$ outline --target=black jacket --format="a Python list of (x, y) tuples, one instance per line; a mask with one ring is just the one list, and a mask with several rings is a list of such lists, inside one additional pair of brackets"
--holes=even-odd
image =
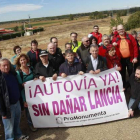
[[(107, 66), (105, 60), (104, 62), (104, 58), (98, 55), (98, 60), (97, 69), (100, 69), (102, 71), (107, 70)], [(88, 56), (86, 61), (87, 71), (85, 72), (89, 72), (91, 70), (95, 71), (92, 64), (91, 58), (92, 57)]]
[[(41, 50), (42, 49), (37, 49), (37, 51), (38, 55), (36, 57), (36, 53), (31, 50), (28, 52), (27, 53), (28, 58), (29, 56), (30, 62), (30, 67), (31, 65), (34, 69), (35, 67), (35, 66), (39, 61), (40, 63), (40, 59), (39, 54)], [(38, 60), (37, 58), (38, 56)]]
[(50, 54), (48, 56), (49, 61), (52, 65), (54, 70), (56, 71), (54, 72), (58, 74), (59, 72), (59, 68), (62, 63), (66, 61), (65, 60), (62, 54), (63, 53), (60, 53), (58, 49), (57, 49), (56, 53), (54, 55)]
[(3, 77), (1, 70), (0, 73), (0, 111), (2, 116), (6, 116), (8, 118), (12, 117), (11, 116), (10, 106), (9, 95), (8, 90), (4, 76)]
[(50, 77), (54, 76), (52, 75), (55, 74), (55, 70), (52, 65), (50, 61), (49, 64), (47, 68), (43, 65), (41, 61), (37, 63), (35, 69), (35, 77), (38, 78), (40, 77), (38, 76)]
[(65, 73), (67, 75), (74, 75), (78, 74), (79, 71), (83, 71), (84, 73), (84, 69), (82, 64), (78, 62), (75, 62), (71, 65), (70, 66), (66, 60), (63, 64), (62, 63), (59, 69), (59, 75), (61, 75), (61, 73)]
[(128, 83), (127, 81), (125, 89), (128, 89), (126, 88), (131, 87), (131, 98), (135, 99), (135, 101), (131, 107), (132, 110), (135, 110), (137, 107), (140, 101), (140, 81), (135, 80), (135, 75), (133, 72), (130, 77)]
[(80, 47), (77, 49), (77, 53), (78, 55), (82, 61), (83, 65), (86, 66), (86, 60), (89, 55), (90, 57), (89, 49), (91, 48), (89, 47), (86, 48), (83, 44), (83, 42)]

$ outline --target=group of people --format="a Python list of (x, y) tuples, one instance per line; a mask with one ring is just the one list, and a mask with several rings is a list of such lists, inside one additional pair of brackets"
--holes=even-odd
[[(39, 79), (45, 82), (47, 77), (52, 77), (53, 80), (56, 80), (58, 75), (64, 78), (70, 75), (75, 75), (77, 74), (82, 75), (85, 73), (98, 74), (101, 72), (111, 68), (114, 68), (120, 72), (122, 76), (124, 90), (127, 90), (128, 87), (131, 87), (131, 97), (128, 106), (128, 117), (134, 117), (134, 112), (137, 107), (140, 109), (140, 72), (140, 33), (137, 37), (137, 32), (133, 30), (132, 34), (126, 33), (122, 24), (112, 28), (112, 34), (109, 36), (105, 34), (103, 36), (99, 31), (99, 27), (95, 25), (92, 32), (89, 35), (82, 38), (82, 42), (77, 40), (78, 35), (75, 31), (70, 34), (71, 40), (65, 44), (65, 53), (63, 53), (58, 44), (58, 39), (52, 36), (46, 50), (42, 50), (38, 48), (38, 44), (37, 40), (31, 40), (31, 49), (26, 54), (22, 53), (22, 48), (19, 46), (15, 46), (13, 50), (15, 54), (10, 60), (2, 57), (2, 53), (0, 51), (0, 110), (4, 127), (6, 140), (10, 139), (11, 140), (15, 139), (20, 140), (27, 140), (30, 136), (23, 135), (19, 127), (20, 123), (21, 109), (25, 110), (26, 115), (29, 126), (32, 131), (36, 131), (37, 129), (33, 127), (32, 119), (31, 119), (26, 100), (24, 86), (27, 81)], [(128, 75), (130, 76), (129, 81), (126, 81), (126, 70), (128, 71)]]

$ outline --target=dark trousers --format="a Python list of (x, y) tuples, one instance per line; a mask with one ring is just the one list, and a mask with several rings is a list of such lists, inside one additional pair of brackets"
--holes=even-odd
[(123, 82), (123, 87), (125, 87), (126, 83), (126, 67), (127, 69), (128, 75), (130, 76), (132, 74), (133, 70), (133, 64), (134, 63), (130, 62), (130, 58), (122, 58), (121, 61), (122, 69), (120, 73), (121, 73)]

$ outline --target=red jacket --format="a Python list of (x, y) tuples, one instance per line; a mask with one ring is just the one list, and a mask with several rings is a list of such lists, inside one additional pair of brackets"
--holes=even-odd
[(115, 56), (109, 56), (107, 52), (106, 55), (107, 65), (108, 69), (110, 69), (114, 67), (115, 67), (116, 64), (118, 67), (121, 67), (121, 65), (119, 57), (115, 54)]
[[(133, 59), (138, 57), (138, 49), (136, 41), (132, 35), (130, 34), (125, 33), (125, 36), (127, 43), (128, 41), (130, 53), (130, 61), (134, 60)], [(118, 45), (117, 47), (119, 51), (120, 45), (120, 43), (121, 39), (119, 35), (116, 36), (118, 37), (113, 38), (112, 43), (116, 42)]]
[[(100, 45), (98, 54), (103, 57), (106, 57), (107, 49), (105, 46), (101, 46)], [(116, 55), (117, 55), (119, 59), (121, 59), (121, 55), (119, 50), (117, 46), (116, 48)]]
[(102, 34), (100, 33), (91, 32), (90, 34), (91, 34), (95, 37), (97, 38), (97, 43), (98, 45), (101, 41), (102, 43)]

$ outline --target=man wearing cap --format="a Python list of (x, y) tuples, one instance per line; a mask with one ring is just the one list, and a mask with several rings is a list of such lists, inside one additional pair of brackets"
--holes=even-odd
[(41, 52), (40, 50), (39, 56), (41, 61), (36, 64), (35, 71), (35, 77), (40, 79), (40, 81), (41, 79), (43, 83), (46, 79), (46, 77), (52, 77), (53, 80), (56, 80), (57, 76), (57, 73), (56, 75), (55, 70), (52, 65), (50, 61), (48, 61), (48, 52), (46, 50), (42, 50)]

